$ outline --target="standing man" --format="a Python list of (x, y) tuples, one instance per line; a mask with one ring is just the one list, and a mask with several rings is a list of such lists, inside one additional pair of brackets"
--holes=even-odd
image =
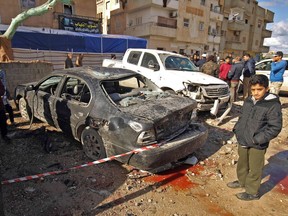
[(210, 55), (207, 60), (202, 66), (200, 70), (202, 72), (209, 75), (216, 77), (218, 77), (218, 66), (214, 61), (214, 56), (212, 55)]
[(252, 96), (249, 96), (244, 102), (241, 116), (232, 131), (235, 133), (238, 143), (238, 151), (239, 157), (237, 165), (237, 174), (238, 180), (228, 183), (227, 186), (231, 188), (244, 188), (245, 192), (236, 194), (238, 199), (249, 201), (259, 199), (259, 187), (260, 189), (262, 171), (264, 166), (264, 156), (269, 145), (270, 140), (276, 137), (280, 132), (282, 128), (282, 121), (281, 104), (277, 95), (269, 93), (269, 81), (266, 75), (255, 75), (251, 77), (250, 83)]
[(5, 109), (2, 98), (5, 94), (5, 89), (4, 84), (3, 86), (1, 79), (0, 81), (0, 127), (1, 135), (2, 139), (6, 142), (9, 142), (10, 140), (11, 139), (7, 137), (7, 124), (6, 120), (7, 122), (6, 116)]
[(281, 51), (277, 51), (272, 60), (270, 78), (270, 93), (272, 93), (278, 95), (281, 87), (283, 83), (283, 75), (285, 71), (287, 65), (287, 61), (286, 60), (282, 60), (283, 56), (283, 52)]
[(65, 69), (68, 68), (73, 68), (74, 66), (72, 61), (73, 55), (72, 53), (68, 53), (67, 56), (66, 60), (65, 61)]
[(237, 94), (239, 83), (240, 78), (242, 74), (243, 67), (243, 63), (241, 62), (241, 58), (238, 56), (236, 56), (233, 60), (233, 64), (227, 76), (227, 78), (230, 82), (230, 98), (231, 102), (236, 102), (238, 97)]
[(201, 68), (206, 61), (207, 54), (205, 53), (203, 53), (202, 56), (202, 58), (198, 61), (197, 62), (195, 65), (198, 67), (199, 67), (200, 72), (201, 70)]
[(250, 77), (254, 75), (255, 75), (255, 61), (252, 57), (251, 59), (250, 53), (249, 55), (248, 53), (243, 56), (244, 61), (243, 78), (243, 100), (244, 100), (249, 96), (251, 95), (249, 81), (250, 83)]

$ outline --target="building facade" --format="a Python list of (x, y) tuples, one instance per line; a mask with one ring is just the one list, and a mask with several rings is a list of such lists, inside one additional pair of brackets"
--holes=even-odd
[[(96, 0), (85, 0), (85, 5), (82, 0), (73, 0), (71, 5), (61, 3), (57, 3), (53, 9), (49, 12), (40, 16), (35, 16), (31, 17), (22, 23), (22, 26), (33, 27), (49, 28), (56, 29), (60, 29), (83, 32), (94, 33), (101, 33), (102, 31), (101, 23), (102, 19), (97, 15), (96, 8)], [(6, 1), (5, 4), (1, 4), (0, 11), (0, 24), (10, 25), (11, 20), (24, 11), (44, 4), (48, 0), (18, 0), (16, 1)]]
[[(189, 55), (196, 52), (200, 54), (205, 52), (209, 54), (217, 53), (223, 57), (230, 53), (237, 55), (243, 55), (244, 52), (248, 52), (253, 55), (263, 52), (267, 52), (269, 47), (263, 47), (264, 38), (271, 37), (272, 32), (266, 29), (266, 24), (273, 21), (274, 13), (259, 6), (257, 1), (253, 0), (170, 0), (147, 0), (143, 1), (139, 0), (97, 0), (97, 7), (98, 13), (106, 14), (103, 17), (103, 29), (110, 29), (106, 33), (119, 34), (125, 34), (145, 38), (148, 42), (148, 48), (161, 49), (169, 51), (176, 51), (180, 53), (185, 53)], [(108, 26), (106, 28), (104, 22)]]

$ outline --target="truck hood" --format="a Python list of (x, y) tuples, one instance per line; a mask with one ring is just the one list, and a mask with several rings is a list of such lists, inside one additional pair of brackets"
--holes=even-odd
[[(174, 83), (176, 79), (179, 82), (177, 83), (190, 82), (195, 84), (204, 85), (227, 85), (227, 83), (220, 79), (203, 73), (201, 72), (186, 71), (170, 70), (166, 70), (165, 73), (165, 77), (163, 77), (161, 78), (173, 80)], [(183, 88), (183, 85), (181, 85), (181, 88)]]

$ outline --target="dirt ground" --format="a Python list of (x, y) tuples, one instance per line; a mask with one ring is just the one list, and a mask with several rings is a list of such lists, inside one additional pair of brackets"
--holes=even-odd
[[(62, 215), (84, 216), (89, 215), (123, 215), (127, 216), (142, 215), (166, 215), (170, 216), (199, 215), (219, 215), (224, 216), (241, 215), (287, 215), (288, 197), (288, 144), (287, 135), (288, 125), (288, 97), (281, 97), (284, 121), (283, 129), (280, 135), (272, 141), (266, 155), (266, 161), (261, 188), (261, 199), (256, 201), (240, 201), (234, 195), (242, 190), (226, 188), (227, 183), (236, 179), (237, 145), (233, 142), (231, 130), (237, 119), (243, 102), (238, 102), (234, 104), (232, 111), (220, 126), (216, 126), (215, 118), (207, 114), (200, 114), (198, 121), (207, 126), (209, 130), (207, 144), (193, 155), (199, 160), (196, 165), (182, 165), (174, 169), (155, 175), (139, 171), (115, 161), (105, 163), (71, 171), (66, 173), (23, 182), (2, 185), (4, 211), (6, 216), (31, 215), (55, 216)], [(29, 124), (22, 121), (19, 112), (15, 110), (17, 127), (9, 126), (9, 135), (14, 140), (8, 145), (1, 140), (1, 181), (5, 180), (73, 167), (91, 161), (83, 153), (81, 144), (69, 138), (40, 122), (34, 123), (29, 131)]]

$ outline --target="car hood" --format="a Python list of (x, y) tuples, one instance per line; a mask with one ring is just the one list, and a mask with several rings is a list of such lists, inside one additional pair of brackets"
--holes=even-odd
[(170, 79), (181, 81), (181, 83), (186, 82), (190, 82), (196, 84), (202, 85), (206, 85), (217, 84), (217, 85), (221, 84), (228, 85), (224, 81), (220, 79), (206, 74), (201, 72), (187, 71), (170, 70), (166, 70), (168, 71), (165, 71), (165, 76)]
[[(177, 116), (186, 114), (190, 112), (197, 107), (197, 102), (189, 98), (179, 96), (166, 93), (157, 94), (159, 95), (144, 95), (147, 97), (137, 98), (127, 98), (122, 101), (122, 105), (126, 105), (119, 108), (124, 112), (131, 114), (134, 116), (145, 118), (155, 122), (162, 120), (170, 115), (174, 115), (177, 119)], [(129, 101), (130, 104), (124, 104)]]

